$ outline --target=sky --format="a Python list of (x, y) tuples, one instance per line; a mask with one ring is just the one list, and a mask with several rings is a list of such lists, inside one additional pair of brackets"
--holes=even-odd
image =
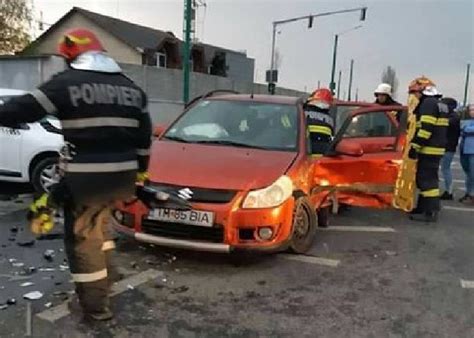
[[(296, 22), (280, 27), (277, 37), (277, 48), (281, 57), (279, 86), (300, 90), (310, 91), (317, 87), (318, 80), (323, 87), (329, 85), (332, 61), (334, 35), (348, 30), (362, 23), (362, 28), (348, 32), (339, 37), (337, 69), (342, 71), (341, 95), (347, 95), (350, 61), (354, 58), (353, 99), (357, 88), (361, 100), (373, 101), (373, 91), (380, 82), (383, 70), (389, 65), (395, 68), (399, 82), (397, 97), (403, 103), (406, 99), (406, 89), (410, 80), (421, 75), (426, 75), (436, 82), (443, 95), (463, 99), (467, 63), (474, 63), (474, 2), (470, 0), (302, 0), (206, 0), (207, 6), (198, 10), (197, 37), (203, 42), (235, 50), (245, 50), (255, 61), (255, 79), (262, 84), (265, 80), (265, 72), (270, 66), (272, 21), (329, 11), (368, 6), (366, 22), (359, 22), (359, 13), (341, 14), (315, 19), (313, 29), (308, 29), (308, 21)], [(182, 38), (183, 16), (183, 0), (33, 0), (36, 14), (43, 12), (43, 21), (52, 24), (74, 6), (79, 7), (146, 26), (173, 32)], [(470, 102), (474, 101), (474, 64), (471, 70)]]

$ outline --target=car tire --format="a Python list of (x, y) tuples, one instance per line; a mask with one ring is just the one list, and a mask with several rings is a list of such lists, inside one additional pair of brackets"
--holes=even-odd
[(300, 254), (306, 253), (311, 248), (316, 236), (317, 226), (318, 223), (316, 214), (307, 198), (301, 197), (296, 200), (293, 218), (293, 227), (291, 241), (289, 247), (290, 252)]
[(47, 158), (43, 159), (37, 163), (34, 167), (31, 172), (31, 183), (36, 191), (41, 193), (48, 192), (48, 182), (47, 184), (48, 179), (54, 181), (55, 175), (53, 171), (57, 170), (58, 158), (52, 157)]
[(330, 207), (326, 207), (319, 209), (317, 212), (318, 227), (325, 228), (327, 228), (329, 225), (329, 219), (330, 211)]

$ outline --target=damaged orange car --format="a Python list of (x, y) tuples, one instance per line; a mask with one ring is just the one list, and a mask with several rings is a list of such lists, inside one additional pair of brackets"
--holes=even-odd
[[(294, 97), (258, 95), (225, 94), (204, 96), (195, 102), (165, 130), (157, 127), (156, 138), (152, 146), (149, 170), (149, 185), (177, 193), (191, 203), (192, 211), (182, 211), (160, 208), (150, 210), (139, 201), (122, 206), (114, 212), (114, 221), (117, 229), (139, 241), (163, 246), (215, 252), (229, 252), (237, 250), (272, 252), (289, 249), (298, 253), (304, 253), (310, 249), (317, 234), (318, 212), (321, 208), (342, 203), (351, 205), (381, 208), (390, 206), (393, 188), (397, 175), (405, 132), (404, 128), (398, 124), (393, 112), (402, 111), (403, 107), (366, 106), (352, 109), (340, 127), (329, 152), (323, 157), (311, 157), (302, 100)], [(320, 219), (319, 224), (324, 223), (326, 219)]]

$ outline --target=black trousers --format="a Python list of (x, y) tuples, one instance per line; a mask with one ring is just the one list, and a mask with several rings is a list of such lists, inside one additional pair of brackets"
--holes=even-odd
[(419, 197), (418, 199), (417, 210), (424, 213), (430, 213), (440, 211), (440, 200), (439, 179), (439, 175), (438, 175), (441, 157), (439, 156), (429, 156), (420, 154), (418, 160), (416, 176), (416, 184), (419, 191)]

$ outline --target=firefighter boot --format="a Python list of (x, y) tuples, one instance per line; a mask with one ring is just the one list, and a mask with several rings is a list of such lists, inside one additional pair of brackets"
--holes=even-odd
[(427, 212), (423, 213), (410, 215), (410, 220), (419, 222), (432, 223), (437, 222), (438, 220), (438, 212)]

